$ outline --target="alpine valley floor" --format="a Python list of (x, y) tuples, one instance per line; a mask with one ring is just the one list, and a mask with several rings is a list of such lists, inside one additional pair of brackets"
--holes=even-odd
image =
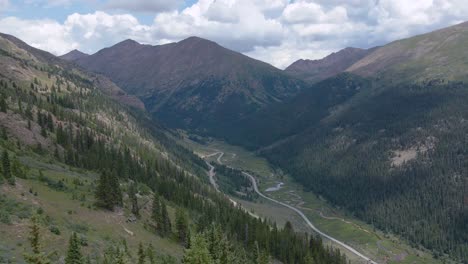
[[(184, 131), (181, 131), (182, 138), (181, 143), (201, 156), (206, 156), (215, 152), (223, 152), (221, 159), (217, 154), (206, 158), (211, 162), (219, 162), (230, 167), (249, 172), (256, 177), (260, 191), (272, 198), (297, 208), (321, 231), (347, 244), (378, 263), (451, 263), (450, 259), (434, 259), (429, 251), (422, 248), (413, 248), (405, 241), (394, 235), (377, 230), (372, 226), (357, 219), (348, 213), (333, 206), (323, 199), (310, 192), (305, 192), (302, 187), (291, 178), (278, 169), (274, 169), (267, 160), (241, 147), (230, 145), (222, 141), (211, 139), (203, 139), (204, 143), (191, 140)], [(314, 233), (296, 212), (260, 197), (252, 201), (243, 200), (236, 197), (229, 197), (261, 217), (276, 221), (280, 226), (284, 225), (287, 221), (291, 222), (296, 230), (303, 232)], [(323, 242), (331, 246), (340, 248), (353, 263), (366, 263), (366, 261), (324, 237)]]

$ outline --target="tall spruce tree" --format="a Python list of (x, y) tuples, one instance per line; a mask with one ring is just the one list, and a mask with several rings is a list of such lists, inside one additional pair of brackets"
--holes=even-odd
[(80, 251), (80, 243), (76, 233), (73, 233), (70, 238), (69, 243), (69, 245), (66, 258), (65, 260), (65, 264), (83, 264), (83, 257)]
[(114, 205), (117, 206), (122, 206), (123, 204), (123, 197), (122, 192), (120, 188), (120, 185), (119, 180), (117, 176), (117, 173), (113, 170), (114, 171), (110, 172), (109, 179), (110, 189), (112, 193), (112, 196), (115, 202)]
[(96, 205), (109, 210), (113, 210), (116, 205), (122, 205), (122, 194), (120, 188), (119, 181), (118, 183), (118, 178), (112, 176), (106, 169), (100, 176), (95, 192), (96, 201)]
[(109, 183), (109, 178), (107, 172), (106, 172), (101, 173), (101, 174), (97, 184), (95, 194), (96, 200), (96, 204), (97, 206), (111, 210), (113, 209), (113, 204), (112, 197), (109, 193), (112, 191), (108, 189), (110, 184)]
[(145, 262), (146, 254), (145, 256), (145, 251), (144, 251), (142, 243), (140, 241), (138, 249), (138, 264), (144, 264)]
[(40, 229), (38, 224), (38, 220), (36, 215), (35, 215), (30, 219), (32, 220), (32, 224), (30, 227), (30, 234), (29, 239), (32, 250), (32, 252), (30, 253), (25, 253), (24, 256), (26, 262), (30, 264), (50, 264), (51, 262), (48, 256), (43, 252), (42, 253), (40, 242)]
[(166, 236), (170, 234), (172, 230), (172, 227), (167, 208), (166, 204), (164, 200), (162, 200), (161, 203), (161, 226), (159, 230), (161, 234), (161, 235)]
[(180, 243), (181, 243), (185, 246), (187, 246), (188, 238), (188, 232), (189, 234), (188, 227), (188, 222), (187, 217), (185, 213), (182, 209), (178, 208), (176, 212), (176, 223), (177, 237)]
[(214, 264), (214, 262), (210, 253), (208, 247), (205, 237), (201, 234), (197, 234), (190, 240), (192, 241), (190, 249), (186, 249), (183, 259), (183, 263), (186, 264)]
[(6, 100), (5, 95), (2, 94), (0, 97), (0, 111), (6, 113), (8, 108)]
[(156, 263), (156, 259), (154, 249), (151, 243), (150, 243), (147, 248), (145, 254), (146, 255), (148, 259), (150, 264), (154, 264)]
[(161, 204), (160, 199), (157, 193), (155, 191), (153, 198), (152, 206), (152, 210), (151, 217), (153, 221), (154, 221), (156, 225), (156, 229), (160, 230), (159, 229), (159, 225), (160, 226), (162, 222), (161, 219)]
[(8, 182), (9, 184), (13, 185), (15, 184), (15, 180), (11, 172), (11, 165), (9, 155), (7, 151), (5, 150), (3, 150), (2, 157), (2, 172), (4, 177)]
[(140, 216), (139, 209), (137, 194), (137, 184), (138, 183), (134, 182), (131, 184), (130, 185), (128, 193), (131, 204), (131, 210), (133, 214), (137, 217), (139, 217)]

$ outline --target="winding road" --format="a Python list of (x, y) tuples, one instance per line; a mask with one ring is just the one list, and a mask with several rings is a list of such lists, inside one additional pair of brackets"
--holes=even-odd
[[(257, 182), (254, 176), (246, 172), (242, 171), (242, 174), (248, 177), (252, 183), (255, 192), (260, 196), (270, 201), (290, 209), (297, 213), (306, 223), (310, 228), (320, 235), (330, 240), (346, 249), (359, 257), (363, 259), (370, 264), (379, 264), (368, 257), (364, 255), (352, 247), (343, 242), (324, 233), (317, 228), (312, 223), (304, 213), (298, 209), (290, 205), (274, 199), (267, 196), (260, 192), (258, 188)], [(219, 193), (219, 190), (215, 180), (214, 179), (215, 172), (214, 171), (214, 166), (213, 166), (207, 162), (207, 164), (210, 168), (209, 174), (210, 182)], [(224, 153), (219, 151), (214, 153), (204, 156), (204, 158), (213, 156), (218, 154), (217, 162), (222, 165), (221, 159)]]

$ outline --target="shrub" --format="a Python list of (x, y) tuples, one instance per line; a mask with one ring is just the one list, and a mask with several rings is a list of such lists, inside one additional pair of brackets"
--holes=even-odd
[(56, 226), (50, 226), (49, 231), (50, 229), (50, 232), (56, 235), (60, 235), (61, 233), (58, 227)]

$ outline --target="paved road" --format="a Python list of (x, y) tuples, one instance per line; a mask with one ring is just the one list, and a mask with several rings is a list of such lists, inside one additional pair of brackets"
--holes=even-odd
[[(252, 183), (255, 192), (260, 196), (270, 201), (278, 204), (288, 208), (292, 210), (302, 217), (302, 218), (310, 228), (320, 235), (330, 240), (339, 245), (358, 256), (363, 259), (370, 264), (379, 264), (368, 257), (364, 255), (352, 247), (324, 233), (317, 228), (312, 223), (304, 213), (298, 209), (288, 204), (279, 201), (269, 197), (265, 195), (259, 191), (257, 183), (255, 177), (248, 173), (243, 171), (242, 173), (249, 178)], [(210, 182), (219, 193), (219, 190), (215, 180), (214, 179), (215, 172), (213, 166), (207, 162), (207, 164), (210, 168), (209, 173)], [(204, 157), (210, 157), (215, 155), (219, 155), (216, 161), (220, 164), (222, 164), (221, 159), (225, 152), (215, 152)]]
[(296, 208), (290, 205), (276, 200), (269, 197), (265, 195), (259, 191), (255, 177), (254, 177), (250, 174), (246, 172), (241, 172), (245, 175), (251, 180), (253, 186), (256, 193), (260, 196), (268, 200), (286, 207), (294, 211), (301, 216), (308, 226), (320, 235), (338, 244), (363, 259), (368, 263), (377, 264), (377, 262), (373, 261), (368, 257), (362, 254), (355, 249), (341, 241), (338, 240), (324, 233), (314, 226), (310, 220), (305, 216), (303, 212)]

